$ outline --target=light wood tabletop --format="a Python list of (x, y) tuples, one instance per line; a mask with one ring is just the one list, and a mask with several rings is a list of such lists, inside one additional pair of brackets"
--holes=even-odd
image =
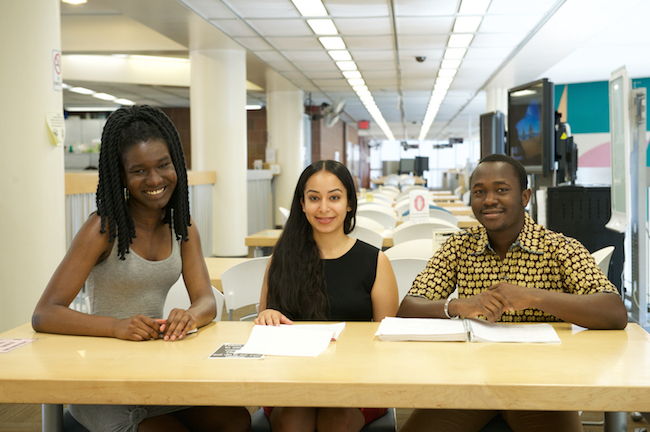
[(374, 336), (378, 323), (348, 323), (340, 338), (316, 358), (266, 356), (262, 360), (236, 359), (218, 360), (207, 358), (221, 343), (245, 343), (252, 328), (252, 322), (222, 322), (209, 324), (183, 341), (173, 342), (156, 341), (132, 342), (109, 338), (53, 335), (34, 332), (28, 324), (1, 334), (0, 338), (36, 338), (34, 342), (0, 355), (0, 403), (49, 403), (273, 406), (297, 406), (500, 409), (619, 411), (650, 411), (650, 336), (635, 323), (620, 331), (572, 331), (571, 324), (554, 324), (562, 344), (513, 344), (453, 342), (381, 342)]
[(219, 257), (218, 257), (204, 257), (212, 285), (213, 286), (223, 293), (221, 278), (221, 274), (233, 266), (247, 260), (248, 258)]

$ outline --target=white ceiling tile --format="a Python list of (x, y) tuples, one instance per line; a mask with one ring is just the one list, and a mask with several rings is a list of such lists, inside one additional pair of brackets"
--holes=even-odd
[(497, 59), (504, 59), (512, 52), (513, 48), (511, 47), (476, 47), (470, 46), (463, 60), (463, 61), (470, 60)]
[(356, 61), (357, 65), (362, 74), (364, 70), (395, 70), (395, 63), (392, 61)]
[(269, 66), (277, 71), (281, 72), (290, 71), (295, 71), (297, 70), (295, 66), (291, 63), (285, 60), (281, 60), (283, 61), (272, 62), (268, 62)]
[(192, 0), (191, 2), (192, 8), (202, 15), (204, 18), (209, 20), (214, 19), (231, 19), (236, 18), (227, 8), (220, 3), (216, 1), (212, 0)]
[(274, 49), (262, 38), (258, 37), (239, 37), (234, 39), (239, 43), (245, 48), (250, 51), (261, 51), (270, 50)]
[(365, 18), (361, 19), (355, 18), (335, 18), (334, 23), (342, 36), (353, 35), (390, 35), (392, 31), (390, 20), (386, 17), (381, 18)]
[(290, 0), (229, 0), (228, 2), (237, 13), (244, 18), (296, 18), (301, 16)]
[(481, 33), (474, 36), (470, 47), (513, 47), (517, 46), (527, 33)]
[(285, 50), (284, 53), (286, 57), (290, 60), (294, 62), (298, 62), (302, 63), (307, 62), (331, 62), (332, 60), (325, 50), (310, 50), (306, 51), (300, 50), (293, 51)]
[(538, 14), (543, 15), (555, 4), (557, 0), (538, 0), (532, 1), (510, 0), (492, 0), (488, 9), (488, 14), (516, 15), (531, 14)]
[(446, 47), (448, 39), (448, 35), (401, 35), (397, 38), (400, 50), (405, 49), (434, 49), (432, 48), (443, 49)]
[(355, 61), (395, 61), (394, 53), (393, 50), (350, 50), (351, 55)]
[(300, 50), (323, 49), (323, 47), (314, 35), (307, 37), (267, 37), (267, 40), (277, 48), (281, 50)]
[(241, 21), (237, 20), (210, 20), (210, 23), (222, 31), (226, 34), (232, 37), (250, 37), (257, 36), (255, 32), (249, 28), (246, 24)]
[(315, 71), (305, 71), (305, 73), (309, 78), (314, 79), (327, 79), (344, 78), (339, 70), (333, 71), (313, 70)]
[(367, 17), (388, 16), (389, 12), (388, 3), (384, 0), (357, 0), (353, 1), (347, 0), (324, 0), (324, 4), (330, 15), (334, 17), (338, 16), (355, 17)]
[(300, 19), (251, 19), (246, 20), (261, 33), (264, 37), (279, 36), (311, 36), (314, 34), (304, 20)]
[(424, 91), (432, 91), (435, 83), (435, 76), (428, 76), (430, 77), (420, 78), (402, 79), (402, 89), (405, 91), (415, 90)]
[(396, 70), (380, 70), (382, 71), (374, 70), (365, 70), (361, 72), (365, 80), (388, 79), (393, 79), (393, 80), (397, 79), (397, 74)]
[(501, 33), (505, 32), (520, 33), (524, 33), (526, 34), (535, 27), (542, 17), (542, 15), (532, 14), (530, 15), (517, 15), (515, 20), (512, 16), (498, 15), (500, 16), (485, 16), (479, 28), (479, 33), (488, 33), (492, 32)]
[(327, 62), (294, 62), (297, 68), (304, 71), (311, 71), (315, 70), (328, 71), (338, 71), (339, 69), (333, 61)]
[(400, 17), (396, 18), (396, 25), (398, 34), (403, 35), (445, 35), (451, 32), (454, 21), (454, 17), (449, 16), (445, 17)]
[(327, 91), (336, 91), (334, 90), (343, 91), (351, 91), (352, 89), (346, 81), (342, 80), (312, 80), (314, 84), (321, 88), (322, 90)]
[(393, 44), (393, 40), (392, 36), (385, 35), (387, 36), (348, 36), (344, 37), (344, 41), (349, 50), (360, 49), (364, 49), (369, 50), (376, 49), (379, 47), (382, 49), (391, 48), (392, 50)]
[(262, 61), (269, 63), (286, 61), (286, 59), (279, 53), (276, 51), (271, 50), (267, 51), (255, 51), (255, 55), (259, 57)]
[(421, 16), (428, 15), (432, 16), (449, 15), (457, 14), (461, 0), (447, 0), (443, 1), (421, 0), (395, 0), (395, 10), (396, 16)]

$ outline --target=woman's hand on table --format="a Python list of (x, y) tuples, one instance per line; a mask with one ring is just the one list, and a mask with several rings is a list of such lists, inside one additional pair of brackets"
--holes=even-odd
[(120, 339), (136, 341), (141, 341), (159, 338), (160, 327), (166, 320), (157, 320), (140, 314), (135, 316), (121, 320), (117, 320), (113, 328), (113, 336)]
[(279, 311), (272, 309), (266, 309), (258, 313), (257, 318), (253, 321), (258, 325), (269, 325), (278, 326), (281, 324), (293, 324), (293, 322)]
[(163, 340), (167, 341), (169, 340), (173, 341), (183, 339), (188, 332), (197, 328), (197, 318), (186, 310), (180, 308), (176, 308), (171, 311), (167, 320), (161, 320), (162, 322), (160, 326), (160, 332), (164, 333)]

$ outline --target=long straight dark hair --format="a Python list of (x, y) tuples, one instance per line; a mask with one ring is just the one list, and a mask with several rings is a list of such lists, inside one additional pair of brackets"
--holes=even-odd
[(345, 234), (349, 234), (354, 227), (357, 204), (356, 190), (351, 174), (343, 164), (330, 160), (316, 162), (305, 169), (300, 177), (295, 190), (289, 217), (285, 225), (283, 232), (276, 245), (269, 269), (268, 282), (267, 307), (278, 310), (291, 319), (306, 320), (323, 320), (327, 317), (329, 305), (324, 275), (324, 265), (313, 235), (313, 229), (302, 209), (306, 184), (313, 175), (321, 171), (326, 171), (336, 175), (345, 188), (350, 211), (346, 215), (343, 226)]

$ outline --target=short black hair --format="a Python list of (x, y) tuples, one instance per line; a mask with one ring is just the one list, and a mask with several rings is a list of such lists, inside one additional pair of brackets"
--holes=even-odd
[[(521, 189), (522, 192), (527, 189), (528, 185), (527, 173), (523, 165), (519, 162), (513, 158), (509, 156), (501, 154), (491, 154), (481, 159), (477, 165), (477, 169), (480, 164), (484, 163), (497, 162), (503, 162), (507, 163), (513, 167), (515, 174), (518, 178)], [(473, 177), (473, 172), (470, 178), (470, 188)]]

